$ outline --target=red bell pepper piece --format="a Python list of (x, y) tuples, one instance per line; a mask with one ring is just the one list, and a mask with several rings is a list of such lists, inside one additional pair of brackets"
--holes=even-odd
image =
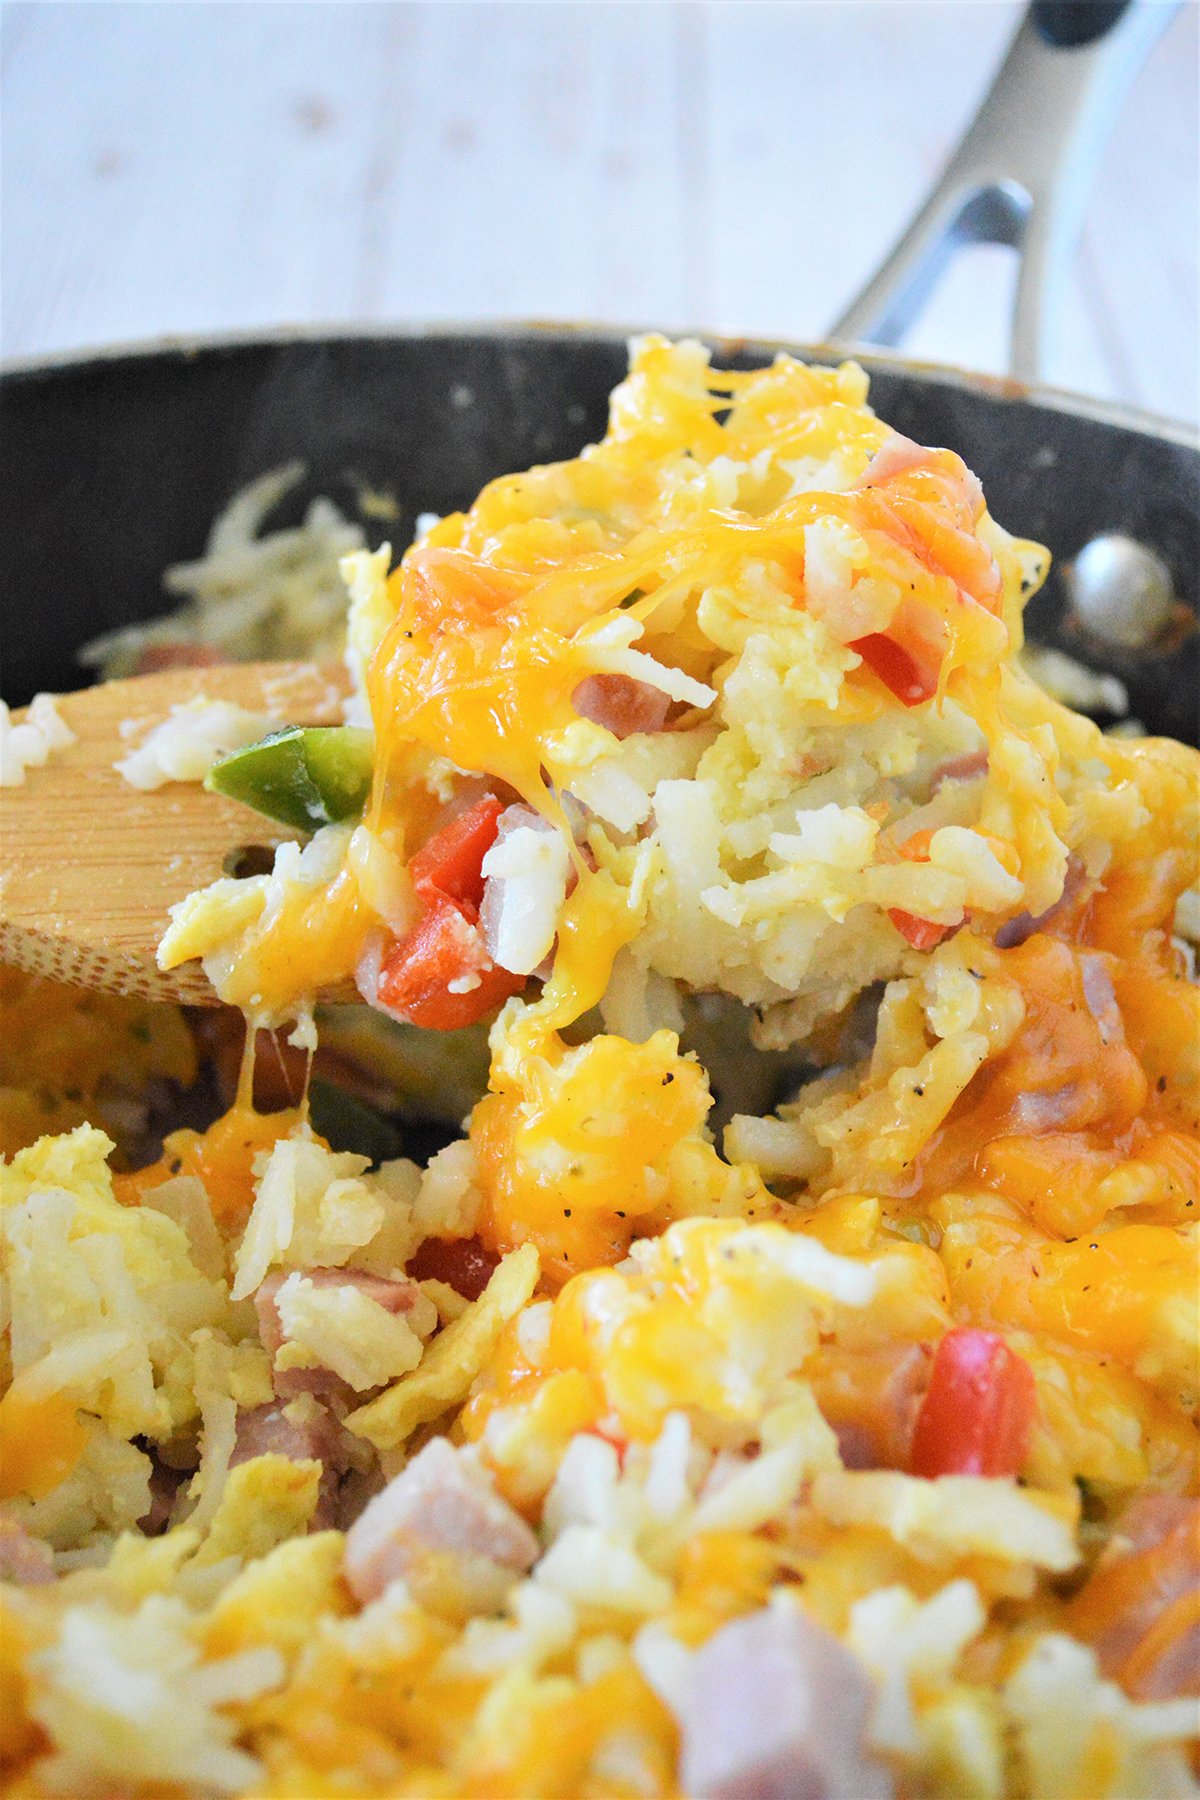
[(928, 1389), (917, 1417), (911, 1451), (911, 1472), (929, 1478), (946, 1475), (1016, 1476), (1025, 1458), (1036, 1409), (1036, 1389), (1030, 1365), (1010, 1349), (999, 1335), (971, 1327), (961, 1327), (950, 1330), (939, 1344)]
[(405, 1271), (411, 1279), (418, 1281), (434, 1279), (444, 1282), (466, 1299), (475, 1300), (482, 1294), (500, 1260), (498, 1256), (486, 1248), (478, 1237), (463, 1239), (447, 1239), (432, 1237), (424, 1240), (409, 1261)]
[(888, 908), (888, 915), (895, 927), (913, 948), (923, 951), (931, 950), (953, 932), (957, 927), (937, 923), (912, 914), (900, 908)]
[(931, 699), (937, 690), (941, 658), (920, 657), (885, 633), (874, 632), (851, 642), (847, 646), (861, 656), (864, 662), (892, 693), (908, 707), (914, 707)]
[[(888, 915), (898, 931), (915, 948), (922, 951), (930, 950), (956, 930), (956, 926), (939, 924), (900, 908), (888, 908)], [(924, 829), (914, 834), (898, 846), (899, 855), (908, 860), (925, 862), (929, 861), (930, 845), (934, 833), (933, 829)]]
[(899, 855), (906, 860), (925, 862), (930, 860), (931, 842), (937, 828), (927, 828), (914, 833), (897, 847)]
[[(491, 963), (476, 926), (485, 887), (481, 864), (495, 839), (504, 803), (494, 795), (487, 795), (449, 821), (413, 856), (408, 866), (414, 889), (426, 909), (411, 930), (390, 947), (382, 963), (376, 996), (379, 1005), (423, 1028), (451, 1031), (475, 1023), (524, 987), (525, 979)], [(451, 984), (473, 983), (457, 992)]]
[(596, 1423), (588, 1428), (591, 1433), (610, 1445), (616, 1451), (619, 1468), (623, 1469), (629, 1448), (629, 1439), (601, 1423)]
[(477, 914), (483, 895), (482, 862), (496, 837), (498, 822), (505, 805), (493, 795), (486, 795), (468, 809), (454, 817), (441, 827), (410, 860), (409, 872), (415, 891), (421, 898), (431, 902), (441, 896), (467, 905)]
[[(438, 894), (413, 929), (393, 944), (382, 962), (376, 998), (388, 1010), (419, 1026), (437, 1030), (451, 1030), (475, 1023), (525, 986), (525, 978), (489, 962), (472, 921), (453, 900)], [(467, 979), (478, 976), (476, 984), (461, 992), (452, 992), (449, 984)]]

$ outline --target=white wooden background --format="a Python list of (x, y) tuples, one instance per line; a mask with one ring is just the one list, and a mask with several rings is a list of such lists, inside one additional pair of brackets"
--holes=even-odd
[[(117, 339), (311, 320), (565, 316), (802, 338), (819, 336), (908, 217), (986, 86), (1020, 14), (1015, 0), (800, 0), (770, 4), (445, 3), (41, 4), (4, 7), (2, 339), (6, 354), (27, 354)], [(1197, 417), (1198, 7), (1189, 0), (1140, 73), (1101, 165), (1072, 280), (1064, 345), (1050, 379), (1189, 419)], [(1008, 252), (976, 249), (950, 276), (913, 342), (918, 352), (999, 370), (1012, 269)]]

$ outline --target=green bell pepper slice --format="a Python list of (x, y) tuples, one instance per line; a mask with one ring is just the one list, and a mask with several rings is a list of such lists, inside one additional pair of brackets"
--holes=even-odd
[(205, 779), (205, 788), (241, 802), (271, 819), (310, 833), (327, 824), (343, 822), (362, 813), (371, 787), (375, 737), (369, 730), (348, 726), (286, 727), (217, 761)]

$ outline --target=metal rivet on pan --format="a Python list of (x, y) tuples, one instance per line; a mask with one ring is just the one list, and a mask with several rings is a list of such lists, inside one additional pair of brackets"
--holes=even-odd
[(1104, 642), (1130, 650), (1146, 649), (1165, 633), (1177, 607), (1169, 570), (1158, 555), (1122, 533), (1100, 534), (1086, 544), (1064, 574), (1075, 617), (1081, 625)]

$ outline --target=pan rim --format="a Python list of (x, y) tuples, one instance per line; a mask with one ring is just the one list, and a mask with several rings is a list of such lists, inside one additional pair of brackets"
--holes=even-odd
[(208, 333), (174, 333), (0, 359), (0, 380), (61, 372), (125, 360), (148, 361), (156, 357), (194, 358), (223, 350), (324, 342), (409, 341), (435, 336), (486, 341), (596, 341), (618, 344), (655, 329), (673, 337), (694, 337), (727, 354), (744, 349), (784, 352), (819, 361), (854, 359), (867, 368), (905, 375), (928, 384), (971, 392), (993, 400), (1030, 404), (1138, 433), (1200, 452), (1200, 429), (1125, 402), (1098, 399), (1060, 387), (974, 371), (955, 364), (908, 357), (899, 352), (867, 344), (828, 339), (808, 341), (741, 335), (720, 331), (559, 319), (494, 318), (481, 320), (439, 319), (407, 321), (336, 321), (240, 328)]

